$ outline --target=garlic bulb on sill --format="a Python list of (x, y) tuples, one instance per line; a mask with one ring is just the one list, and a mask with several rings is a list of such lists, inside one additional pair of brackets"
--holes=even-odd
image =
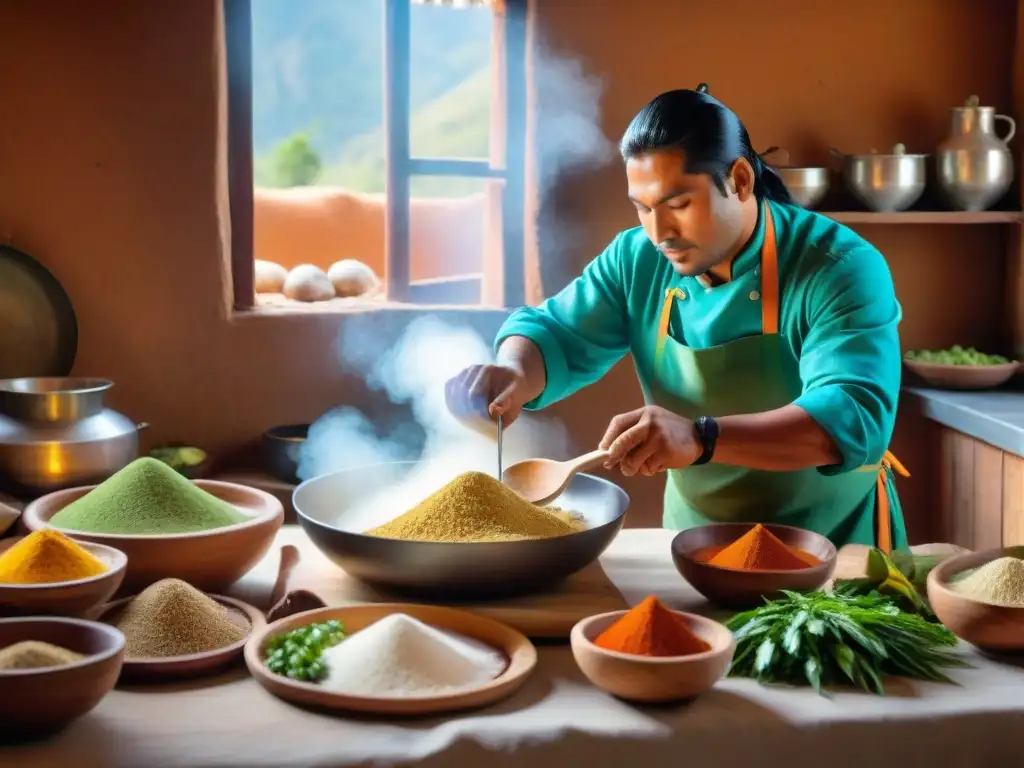
[(289, 272), (282, 266), (273, 262), (261, 260), (255, 260), (255, 290), (256, 294), (282, 293)]

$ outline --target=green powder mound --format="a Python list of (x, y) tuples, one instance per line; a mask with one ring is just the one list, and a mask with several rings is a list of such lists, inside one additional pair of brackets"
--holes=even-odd
[(224, 527), (249, 520), (249, 516), (198, 487), (161, 461), (147, 457), (136, 460), (83, 496), (70, 504), (52, 517), (49, 523), (56, 528), (90, 533), (143, 535), (197, 532)]

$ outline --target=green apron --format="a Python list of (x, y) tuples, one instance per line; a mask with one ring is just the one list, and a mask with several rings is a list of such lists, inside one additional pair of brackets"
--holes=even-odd
[[(906, 531), (893, 480), (892, 467), (905, 472), (889, 453), (881, 463), (841, 474), (826, 475), (813, 468), (798, 471), (776, 472), (715, 463), (668, 471), (663, 525), (671, 529), (685, 529), (717, 521), (772, 522), (807, 529), (825, 535), (838, 547), (848, 543), (876, 545), (888, 551), (906, 545)], [(761, 254), (761, 293), (752, 292), (749, 297), (762, 303), (762, 333), (698, 351), (674, 340), (669, 332), (673, 302), (687, 297), (678, 287), (667, 290), (657, 334), (653, 368), (640, 374), (646, 400), (693, 420), (704, 414), (719, 417), (772, 410), (791, 404), (802, 392), (798, 361), (779, 332), (779, 276), (774, 223), (770, 207), (765, 205), (765, 238)]]

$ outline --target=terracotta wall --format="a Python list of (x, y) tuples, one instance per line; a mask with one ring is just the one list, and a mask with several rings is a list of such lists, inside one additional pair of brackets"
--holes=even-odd
[[(11, 63), (0, 80), (6, 119), (0, 144), (0, 233), (45, 263), (67, 287), (80, 317), (81, 339), (77, 373), (109, 376), (118, 383), (111, 400), (119, 410), (153, 423), (152, 439), (181, 439), (221, 450), (250, 440), (269, 424), (311, 419), (338, 401), (367, 402), (359, 381), (341, 369), (332, 350), (340, 328), (352, 319), (338, 314), (232, 317), (228, 311), (222, 188), (216, 0), (46, 0), (5, 0), (0, 6), (0, 43)], [(876, 0), (826, 5), (803, 0), (699, 2), (546, 0), (537, 4), (537, 27), (555, 52), (580, 57), (586, 70), (604, 76), (603, 128), (615, 138), (642, 103), (662, 90), (705, 82), (744, 118), (757, 146), (786, 145), (797, 162), (824, 162), (830, 143), (854, 153), (903, 141), (913, 151), (930, 151), (946, 133), (947, 109), (973, 91), (986, 103), (1008, 108), (1014, 7), (1012, 0)], [(873, 227), (862, 231), (888, 254), (906, 314), (903, 335), (908, 346), (995, 342), (1000, 335), (1003, 230), (998, 227)], [(614, 164), (563, 180), (543, 208), (542, 248), (562, 222), (573, 227), (575, 262), (546, 268), (550, 289), (599, 250), (617, 230), (634, 222), (624, 198), (621, 169)], [(612, 411), (634, 407), (640, 399), (627, 364), (603, 382), (558, 409), (584, 445), (597, 439)], [(658, 520), (658, 482), (640, 479), (625, 484), (637, 499), (632, 524)], [(899, 449), (912, 471), (928, 463), (931, 447), (903, 416)], [(920, 472), (905, 492), (919, 532), (929, 511), (929, 472)], [(460, 315), (490, 334), (501, 319), (496, 313), (470, 312)], [(541, 103), (538, 110), (537, 135), (559, 110), (558, 103)], [(385, 332), (397, 332), (408, 313), (380, 313)]]

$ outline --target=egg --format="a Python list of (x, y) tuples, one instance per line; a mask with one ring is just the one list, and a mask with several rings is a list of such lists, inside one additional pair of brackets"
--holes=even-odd
[(284, 283), (283, 290), (285, 296), (293, 300), (307, 302), (325, 301), (335, 297), (335, 290), (330, 280), (325, 272), (316, 266), (308, 264), (304, 264), (295, 267), (290, 271)]
[(346, 259), (334, 263), (329, 269), (327, 274), (338, 297), (355, 297), (364, 295), (377, 290), (380, 284), (378, 277), (369, 266), (357, 260), (351, 259)]
[(255, 260), (255, 290), (257, 294), (276, 293), (282, 293), (289, 272), (282, 266), (273, 262), (261, 260)]

